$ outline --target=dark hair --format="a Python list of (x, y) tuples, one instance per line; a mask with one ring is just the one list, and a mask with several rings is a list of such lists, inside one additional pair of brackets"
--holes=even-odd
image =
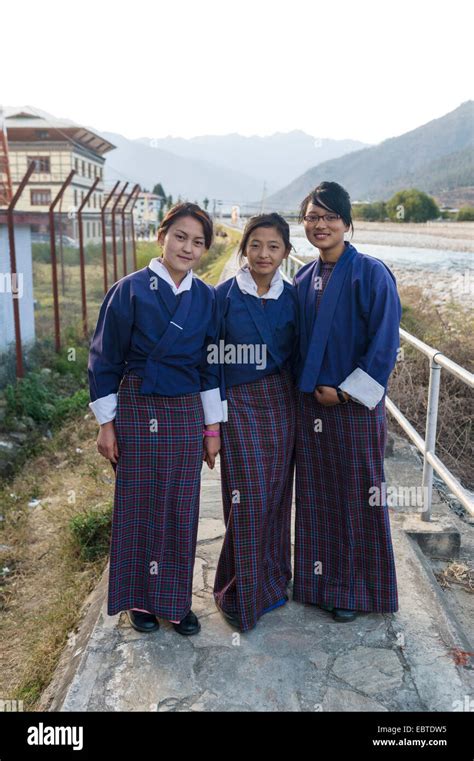
[(316, 188), (307, 195), (300, 205), (299, 216), (298, 222), (302, 223), (309, 203), (320, 206), (328, 210), (340, 215), (346, 225), (350, 226), (353, 235), (354, 231), (352, 218), (351, 203), (349, 194), (342, 186), (335, 182), (323, 181)]
[(195, 203), (182, 202), (174, 205), (166, 214), (160, 224), (158, 231), (158, 237), (167, 233), (169, 229), (178, 219), (189, 216), (200, 222), (203, 228), (206, 250), (211, 247), (213, 239), (213, 224), (209, 215)]
[(276, 228), (282, 239), (286, 250), (292, 249), (292, 245), (290, 241), (290, 229), (288, 224), (282, 216), (274, 212), (272, 213), (255, 215), (249, 218), (245, 226), (242, 238), (238, 249), (239, 257), (239, 263), (242, 265), (246, 248), (250, 237), (253, 232), (260, 227), (271, 228)]

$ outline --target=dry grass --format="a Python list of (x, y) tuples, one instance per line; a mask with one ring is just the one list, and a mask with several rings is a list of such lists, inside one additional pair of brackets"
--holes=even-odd
[[(113, 471), (106, 461), (101, 459), (95, 448), (97, 426), (88, 415), (86, 419), (70, 422), (47, 443), (41, 455), (37, 457), (6, 487), (0, 497), (3, 506), (4, 526), (0, 541), (10, 549), (2, 553), (1, 565), (10, 569), (4, 577), (0, 631), (4, 645), (0, 657), (0, 696), (4, 699), (22, 699), (26, 709), (33, 709), (43, 689), (48, 683), (68, 635), (76, 624), (81, 603), (96, 584), (105, 566), (105, 558), (92, 563), (83, 563), (72, 540), (68, 524), (73, 516), (87, 511), (92, 507), (110, 503), (113, 496)], [(32, 509), (27, 504), (34, 498), (41, 502)]]
[[(428, 344), (436, 348), (452, 360), (472, 372), (474, 368), (474, 336), (471, 313), (454, 303), (441, 312), (427, 297), (423, 297), (420, 287), (402, 288), (400, 294), (404, 310), (402, 320), (402, 327)], [(468, 488), (474, 488), (472, 465), (474, 454), (474, 402), (472, 393), (467, 385), (442, 369), (441, 374), (436, 451), (439, 457)], [(389, 396), (424, 438), (425, 431), (429, 376), (429, 358), (402, 341), (404, 352), (394, 371), (389, 383)], [(390, 424), (397, 426), (393, 419)]]
[(435, 574), (438, 581), (443, 588), (450, 588), (452, 584), (455, 584), (462, 587), (467, 593), (474, 593), (474, 570), (465, 564), (454, 561), (441, 572)]

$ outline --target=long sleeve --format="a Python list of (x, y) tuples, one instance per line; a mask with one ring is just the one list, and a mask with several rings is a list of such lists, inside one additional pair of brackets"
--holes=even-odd
[(399, 343), (399, 327), (401, 316), (401, 305), (393, 275), (385, 267), (373, 271), (373, 277), (371, 285), (371, 297), (370, 310), (368, 316), (368, 345), (364, 355), (360, 358), (354, 371), (340, 384), (340, 388), (347, 393), (356, 401), (366, 406), (370, 409), (374, 408), (383, 397), (391, 373), (395, 365)]
[(293, 350), (289, 361), (292, 378), (294, 383), (296, 384), (299, 372), (300, 362), (301, 364), (300, 345), (300, 319), (297, 298), (296, 293), (295, 280), (293, 280), (293, 286), (295, 289), (295, 333)]
[(108, 292), (101, 306), (97, 325), (91, 342), (89, 355), (88, 372), (91, 403), (89, 405), (100, 425), (115, 419), (118, 391), (125, 367), (127, 354), (133, 325), (133, 303), (126, 283), (121, 282), (114, 285)]
[(222, 327), (222, 318), (217, 298), (214, 293), (212, 316), (208, 326), (200, 369), (201, 387), (201, 397), (206, 425), (221, 422), (227, 422), (227, 402), (225, 398), (225, 393), (223, 377), (223, 369), (219, 359), (219, 343)]

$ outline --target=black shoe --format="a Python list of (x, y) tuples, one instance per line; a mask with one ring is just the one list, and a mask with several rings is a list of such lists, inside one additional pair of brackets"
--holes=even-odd
[(336, 608), (333, 611), (333, 619), (338, 622), (349, 622), (355, 620), (357, 616), (357, 610), (342, 609)]
[(159, 622), (153, 614), (135, 611), (133, 610), (128, 610), (127, 612), (131, 624), (134, 629), (140, 632), (149, 632), (159, 630)]
[(331, 612), (335, 609), (334, 608), (332, 605), (318, 604), (317, 607), (321, 608), (321, 609), (326, 611)]
[(241, 625), (239, 620), (236, 615), (229, 613), (224, 610), (216, 603), (216, 607), (217, 607), (219, 611), (225, 619), (233, 628), (237, 630), (241, 630)]
[(173, 624), (175, 630), (179, 633), (187, 636), (197, 634), (201, 630), (201, 626), (197, 617), (191, 609), (183, 620), (178, 624)]

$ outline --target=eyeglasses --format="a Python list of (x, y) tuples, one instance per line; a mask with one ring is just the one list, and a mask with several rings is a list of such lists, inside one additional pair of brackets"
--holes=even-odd
[(311, 224), (316, 224), (320, 219), (329, 224), (334, 223), (342, 217), (338, 214), (330, 213), (331, 214), (317, 215), (308, 215), (303, 217), (304, 221)]

